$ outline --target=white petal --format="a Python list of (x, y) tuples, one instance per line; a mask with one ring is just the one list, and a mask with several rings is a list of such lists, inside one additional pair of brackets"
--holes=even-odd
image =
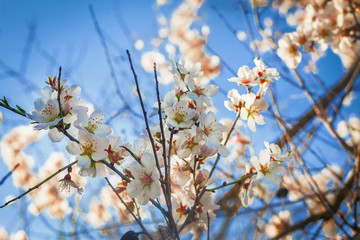
[(244, 108), (246, 107), (242, 107), (240, 111), (240, 116), (242, 120), (247, 120), (248, 116), (248, 111)]
[(249, 128), (252, 132), (256, 132), (256, 127), (254, 119), (251, 117), (249, 117), (247, 123)]
[(77, 156), (78, 164), (79, 166), (87, 168), (88, 167), (90, 167), (91, 163), (91, 161), (88, 156)]
[(75, 142), (71, 141), (71, 143), (70, 141), (66, 147), (67, 150), (70, 154), (75, 155), (80, 155), (82, 152), (79, 144)]
[(105, 166), (105, 165), (101, 163), (97, 163), (96, 166), (96, 173), (98, 177), (102, 178), (107, 176), (108, 175), (107, 166)]
[(242, 190), (241, 193), (241, 201), (244, 207), (247, 207), (248, 205), (248, 199), (247, 192), (244, 190)]
[(140, 193), (141, 189), (142, 186), (140, 182), (136, 180), (134, 180), (130, 182), (127, 187), (127, 192), (129, 196), (129, 197), (134, 198)]
[(155, 198), (159, 197), (161, 193), (160, 190), (160, 182), (158, 180), (154, 180), (157, 182), (154, 182), (151, 186), (150, 198)]
[(59, 142), (63, 139), (64, 135), (63, 133), (58, 131), (58, 129), (54, 128), (55, 129), (50, 129), (48, 133), (48, 135), (49, 139), (53, 142)]
[(270, 155), (268, 151), (268, 150), (265, 149), (261, 151), (259, 155), (259, 160), (261, 164), (264, 164), (269, 163), (270, 159)]
[(252, 156), (254, 157), (251, 157), (250, 161), (252, 165), (256, 170), (258, 173), (260, 169), (260, 165), (259, 160), (256, 156)]
[(280, 184), (280, 180), (279, 177), (273, 174), (266, 174), (265, 177), (269, 182), (273, 184), (278, 185)]

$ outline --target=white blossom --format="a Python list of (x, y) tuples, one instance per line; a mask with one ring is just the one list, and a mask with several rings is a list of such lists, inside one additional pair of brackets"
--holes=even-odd
[(159, 173), (155, 165), (155, 158), (149, 153), (145, 153), (141, 160), (141, 164), (136, 161), (134, 161), (130, 164), (129, 169), (132, 175), (135, 179), (130, 182), (127, 187), (127, 191), (128, 195), (132, 198), (136, 198), (138, 200), (139, 204), (143, 205), (147, 204), (150, 198), (157, 198), (160, 194), (160, 190)]
[(108, 153), (104, 150), (108, 147), (109, 141), (107, 138), (101, 138), (88, 132), (84, 130), (79, 130), (78, 139), (80, 144), (72, 141), (68, 143), (66, 148), (70, 154), (76, 155), (76, 159), (78, 160), (78, 165), (82, 167), (89, 167), (91, 164), (91, 160), (96, 161), (108, 158)]
[(35, 100), (34, 107), (30, 114), (27, 114), (28, 117), (36, 122), (34, 128), (38, 130), (45, 129), (51, 126), (54, 126), (58, 124), (61, 120), (61, 118), (59, 118), (59, 113), (60, 113), (58, 101), (56, 99), (52, 99), (43, 97)]
[(264, 125), (265, 123), (264, 118), (260, 113), (264, 112), (268, 107), (268, 105), (265, 100), (261, 98), (257, 99), (256, 95), (253, 93), (248, 93), (244, 98), (245, 102), (245, 106), (241, 108), (240, 115), (241, 119), (246, 120), (249, 128), (251, 131), (256, 132), (256, 128), (255, 123), (259, 125)]
[(166, 116), (167, 114), (166, 122), (169, 127), (186, 128), (190, 128), (194, 123), (195, 122), (191, 119), (195, 117), (196, 113), (197, 112), (193, 109), (188, 108), (187, 104), (189, 104), (185, 101), (182, 100), (176, 103), (175, 103), (173, 107), (169, 107), (164, 109)]

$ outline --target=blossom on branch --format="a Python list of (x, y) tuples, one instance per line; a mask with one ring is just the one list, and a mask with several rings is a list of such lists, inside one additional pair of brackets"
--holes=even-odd
[(164, 109), (165, 113), (167, 117), (166, 122), (169, 127), (184, 128), (190, 128), (194, 123), (193, 119), (196, 115), (196, 111), (187, 107), (188, 103), (182, 100), (178, 102), (172, 107), (169, 107)]
[(157, 169), (156, 170), (155, 160), (154, 156), (149, 153), (145, 153), (141, 160), (141, 164), (135, 160), (129, 165), (129, 169), (132, 175), (135, 179), (130, 182), (127, 187), (127, 191), (128, 195), (132, 198), (136, 198), (138, 200), (139, 204), (143, 205), (147, 204), (150, 198), (156, 198), (160, 196), (160, 188), (159, 173)]
[(52, 99), (46, 98), (41, 98), (35, 99), (34, 108), (29, 115), (28, 113), (27, 115), (30, 119), (35, 121), (36, 126), (35, 124), (34, 128), (38, 130), (45, 129), (51, 126), (56, 126), (61, 120), (61, 118), (59, 118), (59, 105), (57, 100), (56, 99)]
[(260, 113), (264, 112), (268, 107), (268, 105), (265, 100), (261, 98), (257, 98), (255, 94), (254, 93), (250, 93), (245, 96), (244, 97), (245, 104), (246, 105), (241, 108), (240, 115), (241, 119), (246, 120), (249, 128), (251, 131), (256, 132), (256, 128), (255, 123), (259, 125), (264, 125), (265, 123), (264, 118)]

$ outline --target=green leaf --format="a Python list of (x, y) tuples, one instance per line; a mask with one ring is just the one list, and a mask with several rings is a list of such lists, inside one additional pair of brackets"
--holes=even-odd
[(25, 110), (20, 107), (21, 106), (16, 105), (17, 108), (20, 112), (25, 114), (27, 112)]
[(4, 95), (3, 99), (0, 99), (6, 106), (10, 106), (9, 105), (5, 96)]

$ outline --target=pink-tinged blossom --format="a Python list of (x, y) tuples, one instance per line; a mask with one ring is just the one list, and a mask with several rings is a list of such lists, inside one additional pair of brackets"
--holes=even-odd
[(106, 138), (101, 138), (88, 132), (84, 130), (79, 130), (78, 139), (80, 144), (73, 141), (69, 142), (66, 148), (70, 154), (76, 155), (76, 159), (78, 160), (78, 165), (82, 167), (87, 167), (91, 166), (91, 160), (96, 161), (101, 160), (107, 158), (108, 154), (105, 150), (109, 144), (109, 140)]
[(290, 151), (285, 154), (282, 155), (281, 153), (281, 149), (277, 144), (271, 143), (265, 141), (264, 144), (269, 153), (272, 160), (283, 162), (284, 161), (289, 161), (291, 157), (290, 152)]
[(202, 76), (203, 76), (203, 72), (201, 70), (201, 63), (192, 64), (189, 62), (184, 60), (180, 60), (177, 64), (177, 68), (173, 70), (176, 84), (181, 88), (185, 87), (184, 86), (184, 83), (186, 83), (189, 81), (193, 81), (198, 78)]
[(114, 164), (120, 165), (129, 154), (126, 150), (125, 148), (121, 147), (122, 145), (120, 138), (116, 137), (111, 137), (109, 140), (109, 145), (105, 150), (108, 154), (108, 160), (112, 163), (116, 163)]
[[(247, 207), (252, 201), (254, 196), (254, 192), (253, 189), (259, 182), (255, 175), (253, 175), (245, 180), (242, 184), (241, 190), (240, 193), (240, 199), (244, 207)], [(246, 163), (245, 168), (245, 173), (248, 175), (253, 173), (254, 168), (248, 163)]]
[[(278, 234), (288, 229), (291, 225), (291, 214), (289, 211), (285, 210), (286, 211), (281, 211), (277, 214), (273, 215), (270, 219), (268, 224), (265, 227), (265, 231), (266, 235), (272, 238), (276, 237)], [(292, 238), (289, 236), (285, 237), (287, 238), (282, 238), (285, 240), (289, 240)]]
[[(280, 78), (279, 74), (276, 69), (277, 68), (268, 68), (265, 64), (262, 59), (255, 58), (254, 61), (256, 67), (253, 68), (253, 71), (257, 74), (259, 78), (263, 78), (265, 80), (270, 81), (268, 80), (273, 79), (277, 80)], [(261, 84), (261, 81), (260, 82)]]
[(130, 182), (127, 187), (127, 191), (128, 195), (132, 198), (136, 198), (139, 204), (143, 205), (147, 204), (150, 198), (156, 198), (160, 196), (160, 188), (159, 173), (155, 165), (155, 158), (149, 153), (145, 153), (142, 158), (141, 164), (136, 161), (134, 161), (129, 165), (129, 169), (132, 175), (135, 179)]
[[(191, 218), (191, 222), (187, 225), (185, 227), (182, 232), (184, 234), (195, 229), (200, 229), (204, 230), (207, 229), (208, 225), (208, 221), (214, 221), (216, 217), (216, 216), (212, 211), (217, 209), (220, 207), (219, 206), (215, 204), (215, 198), (213, 193), (209, 192), (205, 192), (203, 196), (200, 200), (199, 204), (195, 206), (195, 213), (193, 217)], [(191, 196), (193, 194), (191, 193), (187, 193), (187, 195), (190, 195), (189, 197), (195, 198), (195, 196)], [(192, 203), (190, 206), (194, 205)]]
[(187, 96), (191, 99), (197, 102), (199, 100), (206, 103), (208, 106), (212, 106), (211, 100), (210, 98), (216, 95), (219, 89), (219, 87), (214, 85), (206, 85), (198, 81), (189, 78), (187, 82), (186, 83), (189, 89), (189, 92), (187, 92)]
[(104, 117), (103, 113), (101, 112), (102, 111), (96, 110), (88, 117), (87, 113), (82, 111), (78, 113), (78, 119), (76, 120), (74, 124), (77, 128), (81, 129), (85, 129), (87, 132), (100, 136), (106, 136), (110, 134), (111, 132), (111, 128), (107, 125), (102, 124)]
[(257, 74), (253, 71), (247, 66), (246, 65), (239, 68), (237, 73), (237, 77), (233, 77), (227, 80), (231, 81), (229, 82), (234, 82), (238, 84), (240, 86), (246, 86), (250, 85), (251, 86), (255, 86), (259, 84), (259, 80)]
[(225, 101), (224, 104), (227, 109), (231, 111), (237, 112), (241, 112), (240, 111), (244, 104), (245, 106), (245, 102), (244, 97), (247, 95), (240, 95), (238, 91), (235, 89), (233, 89), (229, 91), (227, 96), (230, 98), (231, 102), (229, 101)]
[(177, 155), (180, 158), (186, 158), (190, 156), (191, 154), (195, 155), (199, 153), (200, 151), (200, 143), (202, 140), (202, 136), (200, 132), (198, 132), (196, 126), (194, 126), (190, 129), (186, 130), (180, 132), (178, 137), (177, 139), (179, 147), (180, 145)]
[(181, 159), (175, 155), (174, 154), (171, 158), (171, 175), (172, 181), (179, 185), (179, 186), (183, 186), (188, 182), (191, 180), (192, 176), (192, 166), (191, 168), (192, 161), (188, 162), (184, 160)]
[(172, 107), (164, 108), (166, 116), (167, 114), (166, 122), (169, 127), (184, 128), (190, 128), (194, 123), (194, 121), (192, 120), (195, 116), (196, 115), (196, 111), (187, 107), (188, 103), (182, 100), (178, 102)]
[(227, 129), (220, 123), (216, 122), (215, 114), (212, 112), (210, 112), (205, 115), (205, 114), (200, 117), (200, 124), (199, 128), (200, 128), (203, 134), (204, 139), (207, 145), (212, 146), (218, 148), (219, 155), (220, 154), (224, 156), (227, 156), (229, 152), (227, 148), (221, 144), (223, 133)]
[(302, 55), (299, 51), (300, 43), (295, 40), (297, 38), (295, 37), (296, 33), (291, 33), (293, 34), (284, 34), (282, 38), (279, 40), (278, 45), (279, 47), (277, 51), (278, 56), (282, 59), (287, 66), (292, 69), (295, 69), (301, 61), (302, 57)]
[(250, 161), (252, 165), (255, 169), (257, 173), (257, 179), (261, 180), (261, 179), (265, 178), (270, 182), (276, 185), (278, 185), (280, 181), (278, 176), (274, 174), (278, 174), (281, 173), (283, 169), (283, 165), (280, 162), (271, 160), (269, 151), (265, 149), (260, 152), (259, 157), (253, 156), (250, 160)]
[(46, 98), (42, 97), (44, 98), (39, 98), (35, 100), (34, 107), (30, 114), (27, 114), (28, 118), (35, 121), (36, 122), (34, 128), (38, 130), (45, 129), (51, 126), (55, 126), (56, 125), (60, 122), (61, 118), (59, 118), (59, 112), (60, 114), (58, 101), (56, 99), (52, 99)]
[(71, 180), (71, 177), (69, 173), (62, 179), (58, 181), (60, 182), (59, 186), (59, 190), (61, 191), (64, 191), (69, 193), (71, 188), (72, 187), (78, 190), (78, 194), (83, 195), (81, 194), (85, 191), (84, 190), (83, 188), (78, 186), (75, 182)]
[[(66, 116), (67, 114), (72, 112), (73, 108), (79, 105), (79, 99), (74, 97), (81, 93), (81, 89), (79, 86), (75, 85), (68, 87), (67, 81), (63, 80), (62, 82), (61, 80), (60, 93), (60, 103), (62, 108), (63, 114), (63, 116)], [(58, 99), (58, 89), (56, 77), (51, 80), (51, 77), (49, 77), (49, 87), (45, 87), (42, 89), (42, 93), (45, 98)]]
[(258, 99), (254, 93), (248, 93), (244, 98), (245, 102), (245, 106), (241, 108), (240, 116), (242, 120), (247, 120), (247, 122), (248, 126), (251, 131), (256, 132), (256, 128), (255, 123), (259, 125), (264, 125), (265, 123), (264, 118), (260, 113), (264, 112), (268, 107), (268, 105), (264, 99), (260, 98)]
[(130, 149), (136, 156), (137, 158), (141, 160), (143, 155), (147, 152), (153, 151), (152, 150), (151, 144), (149, 138), (146, 136), (143, 137), (139, 139), (135, 140)]

